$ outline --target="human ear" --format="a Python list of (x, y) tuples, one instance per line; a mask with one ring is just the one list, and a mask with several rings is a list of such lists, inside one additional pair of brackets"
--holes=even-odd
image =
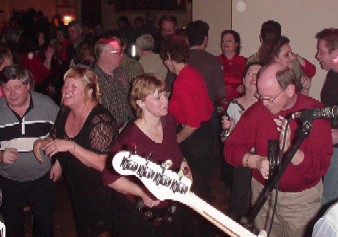
[(336, 49), (332, 52), (333, 56), (333, 61), (334, 63), (338, 63), (338, 49)]
[(137, 106), (139, 106), (142, 110), (144, 106), (144, 102), (141, 100), (136, 100), (136, 102)]
[(289, 97), (292, 97), (295, 93), (296, 89), (295, 85), (291, 84), (292, 85), (288, 85), (286, 89), (286, 92)]
[(89, 90), (88, 88), (87, 94), (90, 98), (91, 97), (93, 93), (93, 89), (91, 87)]

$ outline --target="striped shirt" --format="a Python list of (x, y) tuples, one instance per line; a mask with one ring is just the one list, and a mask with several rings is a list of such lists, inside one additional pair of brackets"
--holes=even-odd
[(43, 162), (39, 163), (33, 152), (33, 143), (38, 138), (47, 136), (53, 125), (57, 115), (58, 107), (50, 98), (41, 94), (34, 92), (30, 92), (30, 104), (25, 114), (22, 118), (12, 110), (9, 107), (5, 99), (6, 98), (0, 98), (0, 136), (1, 150), (8, 148), (16, 148), (19, 152), (19, 158), (12, 164), (6, 164), (0, 163), (0, 175), (10, 179), (22, 182), (27, 181), (31, 181), (41, 177), (49, 171), (51, 166), (50, 160), (47, 156), (43, 155)]

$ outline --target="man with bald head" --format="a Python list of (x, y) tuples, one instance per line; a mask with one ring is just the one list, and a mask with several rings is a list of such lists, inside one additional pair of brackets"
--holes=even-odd
[[(295, 84), (296, 78), (292, 71), (278, 63), (273, 63), (261, 69), (257, 82), (257, 97), (259, 101), (248, 109), (242, 116), (236, 127), (226, 141), (224, 151), (226, 161), (235, 166), (251, 167), (253, 176), (251, 185), (252, 191), (252, 203), (256, 202), (269, 176), (268, 145), (268, 140), (279, 140), (279, 154), (287, 153), (297, 138), (297, 134), (303, 125), (295, 120), (291, 120), (288, 127), (287, 120), (291, 114), (305, 109), (323, 107), (319, 101), (296, 92)], [(309, 236), (306, 232), (308, 226), (319, 210), (321, 205), (322, 187), (321, 179), (327, 170), (332, 152), (332, 140), (329, 121), (324, 119), (318, 119), (313, 122), (312, 130), (299, 148), (279, 181), (277, 205), (270, 236), (288, 236), (292, 237)], [(268, 230), (271, 222), (273, 205), (276, 195), (276, 190), (269, 197), (255, 219), (256, 228)], [(284, 135), (285, 136), (285, 144), (283, 148)], [(249, 152), (254, 147), (254, 153)]]

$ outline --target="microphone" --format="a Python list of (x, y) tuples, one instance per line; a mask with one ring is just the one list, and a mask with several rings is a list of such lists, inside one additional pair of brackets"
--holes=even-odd
[(318, 108), (313, 108), (304, 110), (300, 112), (296, 112), (291, 115), (292, 119), (309, 120), (317, 119), (330, 118), (338, 118), (338, 106), (336, 105), (332, 107)]

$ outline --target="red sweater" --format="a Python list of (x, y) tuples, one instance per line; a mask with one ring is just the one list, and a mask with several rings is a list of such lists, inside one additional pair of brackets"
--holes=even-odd
[[(242, 166), (242, 161), (245, 153), (250, 152), (251, 148), (255, 147), (255, 154), (263, 156), (267, 156), (267, 143), (268, 139), (278, 139), (278, 134), (277, 127), (273, 119), (278, 117), (278, 115), (286, 117), (292, 113), (298, 111), (308, 108), (313, 108), (324, 107), (321, 103), (309, 97), (297, 93), (297, 100), (295, 105), (290, 109), (283, 111), (276, 115), (271, 114), (268, 109), (264, 106), (262, 102), (258, 102), (250, 107), (242, 116), (231, 135), (226, 139), (224, 150), (225, 160), (229, 163), (235, 166)], [(330, 121), (327, 119), (316, 119), (313, 123), (313, 127), (309, 135), (299, 148), (304, 152), (304, 159), (302, 163), (296, 166), (290, 163), (281, 178), (279, 184), (279, 190), (286, 192), (298, 192), (315, 186), (326, 172), (329, 166), (331, 157), (333, 151), (332, 144), (332, 140), (330, 128)], [(298, 121), (292, 120), (290, 124), (291, 132), (291, 142), (296, 139), (295, 133), (302, 127), (298, 125)], [(263, 185), (265, 181), (257, 169), (252, 169), (253, 177)]]
[[(116, 140), (112, 149), (112, 153), (114, 154), (122, 150), (134, 151), (136, 145), (137, 154), (145, 158), (151, 152), (153, 153), (150, 159), (152, 162), (157, 163), (162, 162), (166, 160), (170, 160), (174, 163), (171, 169), (176, 172), (178, 171), (183, 160), (183, 156), (179, 147), (177, 143), (176, 132), (176, 121), (170, 114), (162, 118), (163, 132), (163, 139), (162, 143), (156, 143), (153, 141), (138, 128), (133, 122), (128, 125), (119, 135)], [(113, 171), (111, 172), (108, 167), (112, 167), (109, 165), (103, 170), (103, 180), (104, 184), (109, 184), (114, 182), (122, 176)], [(125, 176), (129, 179), (137, 183), (141, 183), (136, 177), (132, 176)], [(129, 200), (133, 202), (135, 201), (133, 196), (129, 194), (125, 196), (130, 199)], [(167, 205), (167, 202), (162, 202), (158, 207), (162, 207)]]
[(244, 57), (239, 55), (235, 55), (232, 59), (229, 59), (222, 54), (218, 56), (218, 57), (222, 64), (224, 73), (225, 89), (225, 99), (230, 100), (231, 100), (240, 96), (242, 95), (237, 91), (237, 87), (242, 84), (244, 70), (245, 70), (247, 59)]
[(173, 91), (170, 99), (169, 106), (169, 111), (176, 119), (179, 124), (184, 124), (194, 128), (199, 128), (201, 123), (209, 120), (213, 111), (213, 107), (212, 102), (209, 96), (205, 81), (201, 75), (193, 68), (191, 66), (187, 65), (180, 71), (175, 80), (173, 86)]
[(32, 59), (29, 59), (28, 54), (29, 53), (24, 53), (26, 54), (21, 55), (21, 63), (23, 67), (24, 67), (31, 72), (34, 77), (35, 84), (41, 84), (50, 74), (50, 70), (45, 67), (38, 56), (34, 54)]
[(307, 60), (303, 58), (305, 62), (304, 68), (302, 65), (301, 68), (303, 71), (307, 76), (307, 77), (312, 78), (316, 73), (316, 69), (315, 65), (314, 65), (310, 62)]

